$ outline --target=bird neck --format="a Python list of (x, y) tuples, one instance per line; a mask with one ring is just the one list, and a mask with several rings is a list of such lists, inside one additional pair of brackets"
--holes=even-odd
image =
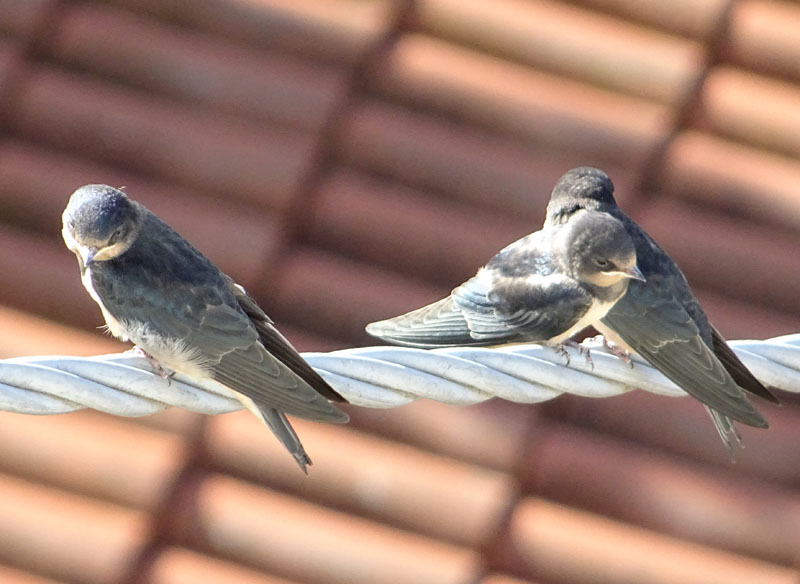
[(609, 286), (600, 286), (584, 282), (584, 286), (590, 291), (593, 297), (602, 302), (613, 302), (615, 301), (624, 295), (628, 288), (630, 281), (626, 278), (624, 278), (619, 281)]

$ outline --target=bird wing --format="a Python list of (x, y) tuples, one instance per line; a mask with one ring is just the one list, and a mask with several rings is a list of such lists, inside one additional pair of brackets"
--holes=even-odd
[(678, 267), (665, 251), (645, 232), (632, 220), (623, 214), (618, 208), (614, 208), (618, 218), (624, 222), (635, 242), (640, 266), (648, 277), (648, 285), (637, 284), (629, 287), (635, 292), (645, 287), (660, 297), (676, 301), (689, 316), (698, 330), (700, 337), (713, 353), (736, 384), (743, 389), (777, 404), (777, 400), (764, 385), (759, 382), (740, 360), (711, 323), (691, 290), (685, 277)]
[(778, 399), (773, 395), (767, 387), (762, 384), (742, 362), (718, 331), (712, 325), (712, 340), (714, 353), (737, 384), (742, 388), (753, 394), (776, 404), (780, 403)]
[[(159, 283), (159, 293), (155, 294), (149, 287), (135, 285), (138, 281), (134, 276), (127, 280), (135, 284), (123, 292), (119, 287), (101, 288), (105, 306), (118, 321), (126, 323), (132, 341), (159, 360), (159, 352), (176, 353), (175, 348), (192, 365), (201, 367), (213, 379), (253, 400), (259, 407), (272, 408), (312, 420), (347, 421), (347, 416), (329, 403), (326, 398), (292, 368), (299, 356), (274, 328), (271, 323), (258, 325), (268, 331), (270, 345), (281, 348), (273, 355), (261, 341), (257, 328), (224, 289), (227, 282), (209, 276), (208, 281), (190, 283), (174, 278)], [(294, 354), (289, 365), (281, 360), (290, 353)]]
[(341, 402), (347, 401), (338, 393), (319, 375), (278, 330), (274, 325), (272, 321), (242, 287), (236, 284), (228, 276), (228, 280), (237, 302), (257, 331), (260, 340), (269, 353), (277, 358), (316, 390), (330, 400)]
[(466, 345), (491, 345), (514, 342), (545, 342), (571, 329), (590, 308), (593, 300), (590, 294), (576, 282), (559, 271), (551, 253), (551, 231), (540, 230), (522, 238), (504, 248), (472, 278), (456, 288), (448, 297), (400, 316), (368, 325), (366, 331), (372, 335), (397, 344), (427, 348)]
[(520, 277), (502, 277), (495, 279), (492, 271), (484, 269), (476, 276), (455, 289), (450, 296), (426, 306), (397, 317), (367, 325), (367, 333), (396, 344), (429, 348), (465, 345), (490, 345), (513, 342), (544, 342), (567, 331), (584, 315), (593, 301), (587, 292), (570, 281), (565, 283), (559, 276), (546, 282)]
[(452, 295), (436, 302), (393, 318), (368, 324), (365, 330), (371, 335), (395, 344), (415, 347), (430, 348), (477, 344), (472, 336), (467, 322), (462, 311), (454, 302)]
[(587, 291), (571, 279), (556, 272), (545, 275), (535, 274), (524, 276), (504, 276), (496, 270), (486, 270), (453, 291), (454, 302), (463, 311), (473, 338), (487, 340), (493, 343), (520, 340), (544, 342), (560, 335), (572, 328), (591, 307), (592, 297)]
[(685, 391), (713, 409), (744, 423), (759, 427), (768, 427), (766, 420), (749, 402), (744, 393), (701, 337), (699, 329), (688, 312), (669, 292), (668, 286), (661, 284), (659, 275), (649, 275), (646, 283), (635, 281), (630, 283), (627, 293), (617, 302), (600, 321), (612, 330), (631, 348)]

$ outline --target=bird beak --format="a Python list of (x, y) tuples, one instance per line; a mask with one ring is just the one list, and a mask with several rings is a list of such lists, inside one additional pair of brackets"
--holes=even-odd
[(636, 264), (631, 267), (623, 272), (627, 277), (644, 282), (646, 282), (646, 279)]
[(92, 262), (94, 258), (98, 251), (98, 249), (94, 248), (81, 248), (80, 253), (83, 263), (84, 267), (88, 267)]

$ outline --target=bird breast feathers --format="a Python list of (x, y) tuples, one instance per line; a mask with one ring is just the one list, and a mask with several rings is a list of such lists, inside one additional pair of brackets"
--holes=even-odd
[(184, 374), (189, 377), (201, 379), (208, 378), (211, 367), (216, 361), (204, 353), (197, 347), (189, 345), (184, 339), (161, 335), (152, 329), (148, 322), (128, 322), (122, 323), (126, 336), (139, 347), (152, 356), (163, 368)]

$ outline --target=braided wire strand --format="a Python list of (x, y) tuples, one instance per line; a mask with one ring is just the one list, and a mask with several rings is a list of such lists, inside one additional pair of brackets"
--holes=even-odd
[[(630, 364), (607, 352), (596, 339), (583, 342), (583, 350), (565, 353), (532, 343), (494, 348), (463, 347), (428, 350), (388, 346), (353, 348), (324, 353), (303, 353), (304, 358), (351, 404), (371, 408), (391, 408), (424, 398), (455, 405), (475, 404), (494, 397), (521, 403), (548, 401), (564, 393), (597, 398), (618, 395), (638, 388), (664, 396), (681, 396), (685, 393), (635, 354)], [(131, 352), (90, 357), (40, 356), (0, 360), (0, 410), (31, 414), (59, 414), (87, 408), (128, 417), (150, 415), (172, 405), (203, 414), (227, 413), (243, 407), (227, 388), (213, 381), (194, 379), (178, 374), (168, 379), (160, 377), (142, 355)], [(732, 348), (759, 380), (771, 387), (790, 392), (800, 392), (800, 333), (759, 341), (752, 340), (730, 341)]]

